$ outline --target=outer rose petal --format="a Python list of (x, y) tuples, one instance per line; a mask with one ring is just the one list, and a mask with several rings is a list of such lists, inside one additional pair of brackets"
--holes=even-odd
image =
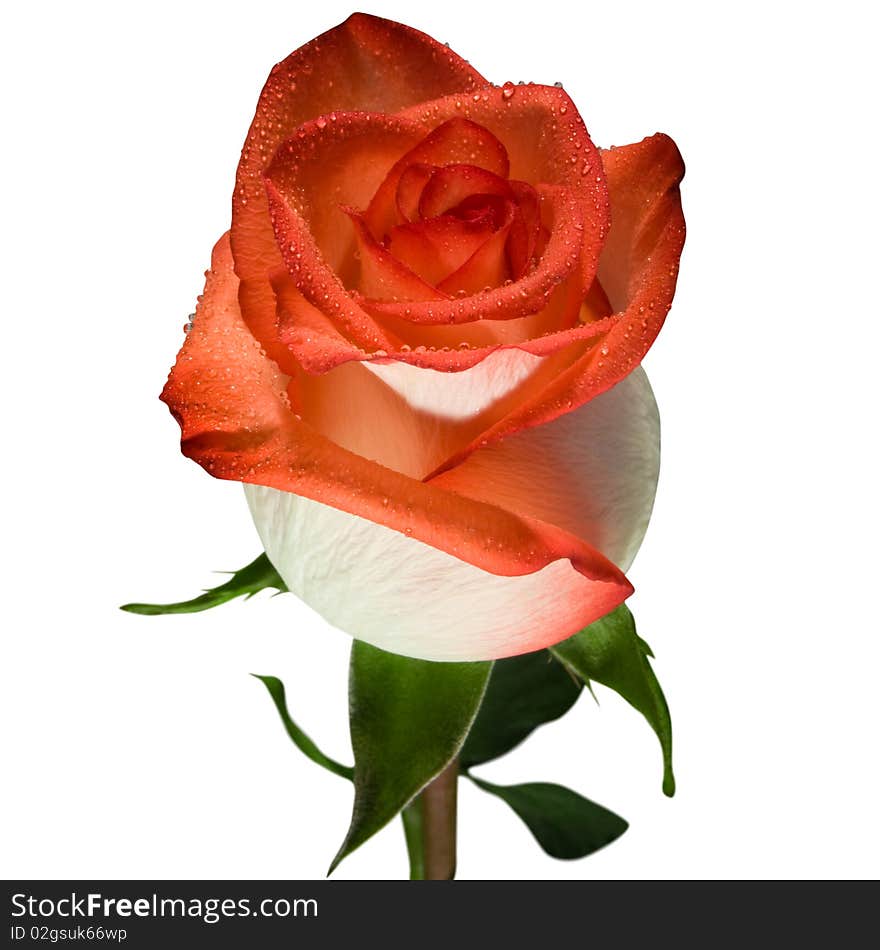
[(459, 91), (464, 92), (485, 84), (485, 80), (465, 61), (427, 35), (401, 24), (357, 12), (343, 23), (300, 48), (274, 67), (260, 95), (256, 113), (242, 150), (233, 200), (232, 241), (237, 273), (242, 282), (240, 290), (243, 313), (250, 327), (272, 355), (283, 348), (274, 341), (275, 302), (267, 276), (281, 264), (270, 223), (262, 176), (279, 145), (303, 122), (334, 110), (366, 110), (390, 113), (420, 102)]
[(337, 628), (390, 652), (436, 661), (489, 660), (531, 652), (553, 644), (583, 629), (584, 579), (567, 560), (557, 560), (535, 573), (513, 577), (493, 575), (431, 546), (376, 523), (296, 495), (254, 485), (245, 485), (245, 492), (257, 529), (267, 554), (290, 590)]
[[(206, 288), (189, 333), (162, 396), (182, 426), (182, 451), (217, 477), (293, 492), (388, 529), (395, 539), (413, 539), (479, 571), (475, 576), (536, 577), (524, 587), (511, 586), (531, 601), (541, 599), (543, 624), (529, 625), (502, 643), (447, 646), (448, 659), (477, 659), (537, 649), (562, 639), (616, 607), (633, 589), (621, 572), (588, 543), (556, 526), (450, 492), (392, 470), (341, 448), (298, 418), (290, 406), (286, 392), (288, 380), (262, 351), (241, 318), (228, 240), (224, 237), (216, 246)], [(413, 655), (439, 656), (443, 648), (428, 644), (423, 652), (413, 643)]]
[[(334, 625), (383, 649), (433, 660), (489, 659), (533, 650), (577, 625), (579, 582), (569, 563), (560, 560), (531, 575), (513, 578), (496, 576), (390, 529), (288, 493), (252, 486), (244, 487), (255, 523), (268, 556), (291, 590)], [(650, 516), (659, 470), (659, 418), (647, 378), (640, 368), (616, 387), (578, 410), (543, 427), (526, 431), (472, 455), (462, 466), (437, 478), (433, 484), (559, 525), (584, 537), (623, 567), (628, 566), (640, 544)]]
[(660, 458), (660, 418), (646, 372), (639, 367), (613, 388), (575, 410), (544, 425), (527, 429), (475, 451), (463, 463), (433, 479), (432, 484), (473, 498), (490, 501), (512, 511), (559, 526), (588, 541), (624, 571), (628, 570), (639, 548), (650, 519), (659, 474)]

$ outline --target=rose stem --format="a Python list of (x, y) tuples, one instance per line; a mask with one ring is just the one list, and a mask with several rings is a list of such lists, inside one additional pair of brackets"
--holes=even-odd
[(425, 787), (420, 796), (422, 811), (422, 836), (424, 852), (424, 880), (451, 880), (455, 877), (456, 857), (456, 819), (458, 764), (456, 759), (450, 765)]
[(409, 880), (424, 880), (424, 848), (422, 828), (422, 800), (420, 795), (402, 810), (402, 816), (410, 870)]

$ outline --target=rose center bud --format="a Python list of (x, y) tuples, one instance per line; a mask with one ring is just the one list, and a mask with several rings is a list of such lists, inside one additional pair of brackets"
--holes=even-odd
[[(531, 185), (500, 174), (474, 161), (419, 161), (419, 147), (393, 168), (365, 212), (347, 209), (356, 230), (361, 268), (357, 289), (366, 297), (376, 299), (438, 299), (475, 294), (519, 279), (534, 266), (546, 241), (537, 192)], [(489, 131), (479, 128), (478, 133), (490, 138)]]

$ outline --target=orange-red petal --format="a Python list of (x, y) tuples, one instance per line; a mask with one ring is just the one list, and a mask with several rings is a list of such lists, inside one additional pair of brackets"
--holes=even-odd
[(427, 301), (442, 298), (445, 294), (423, 279), (403, 261), (377, 242), (371, 233), (362, 215), (349, 209), (349, 215), (357, 237), (360, 266), (357, 285), (361, 293), (372, 298), (400, 301)]
[(390, 232), (389, 250), (427, 282), (436, 286), (465, 263), (486, 241), (493, 233), (489, 225), (459, 220), (451, 216), (443, 216), (423, 222), (398, 225)]
[(396, 111), (406, 106), (455, 92), (466, 92), (486, 82), (471, 66), (446, 47), (421, 32), (392, 21), (359, 13), (303, 46), (273, 68), (262, 91), (237, 171), (233, 203), (231, 236), (243, 316), (270, 355), (283, 354), (282, 346), (274, 336), (275, 303), (268, 276), (281, 265), (262, 179), (279, 146), (304, 122), (335, 110)]
[(450, 295), (472, 294), (509, 283), (510, 273), (506, 251), (507, 242), (513, 219), (512, 214), (506, 224), (492, 234), (462, 265), (439, 284), (439, 289)]
[(418, 208), (421, 218), (426, 219), (442, 215), (474, 195), (493, 195), (513, 201), (514, 194), (508, 181), (493, 173), (473, 164), (450, 164), (437, 169), (426, 184), (421, 194)]

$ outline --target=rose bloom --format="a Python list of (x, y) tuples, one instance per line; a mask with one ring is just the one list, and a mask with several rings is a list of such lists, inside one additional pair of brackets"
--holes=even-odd
[(560, 87), (489, 82), (446, 47), (406, 26), (358, 13), (274, 66), (260, 97), (237, 171), (230, 231), (218, 241), (193, 323), (162, 395), (182, 428), (182, 451), (216, 477), (241, 481), (266, 553), (288, 586), (332, 624), (383, 649), (433, 660), (480, 660), (513, 655), (553, 645), (609, 612), (633, 592), (625, 576), (649, 521), (659, 467), (659, 419), (641, 362), (671, 306), (685, 231), (678, 188), (684, 169), (677, 147), (665, 134), (607, 151), (596, 149), (573, 102)]

